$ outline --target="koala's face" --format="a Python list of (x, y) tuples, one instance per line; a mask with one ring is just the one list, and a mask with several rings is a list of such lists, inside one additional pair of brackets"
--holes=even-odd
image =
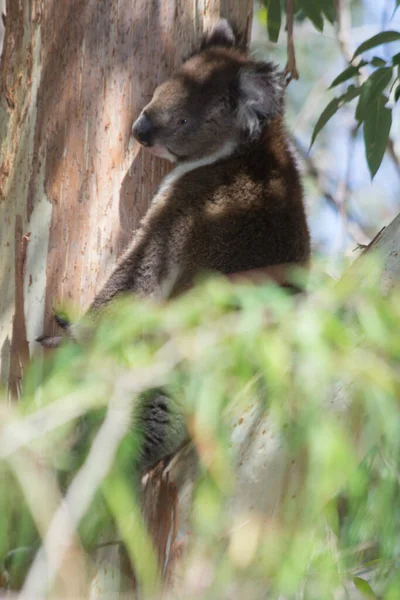
[[(234, 108), (230, 94), (230, 87), (228, 81), (219, 81), (218, 73), (210, 73), (210, 77), (203, 81), (196, 78), (196, 73), (185, 69), (157, 88), (151, 101), (144, 109), (141, 115), (134, 125), (133, 132), (138, 141), (159, 156), (175, 161), (196, 159), (216, 151), (224, 144), (235, 140), (236, 132), (233, 123)], [(220, 76), (226, 80), (226, 76)]]
[(252, 139), (259, 134), (265, 122), (282, 110), (282, 90), (276, 68), (269, 63), (253, 62), (243, 53), (234, 48), (234, 35), (227, 21), (221, 21), (206, 40), (203, 50), (188, 60), (174, 76), (157, 88), (150, 103), (145, 107), (133, 126), (133, 136), (144, 146), (157, 155), (174, 162), (199, 160), (228, 149), (232, 150), (245, 139)]

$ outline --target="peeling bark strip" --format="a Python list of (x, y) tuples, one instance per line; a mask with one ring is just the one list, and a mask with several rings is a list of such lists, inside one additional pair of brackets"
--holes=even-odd
[(175, 484), (170, 482), (168, 472), (164, 470), (164, 463), (160, 463), (148, 476), (142, 490), (142, 509), (145, 515), (149, 531), (158, 554), (160, 567), (164, 575), (169, 569), (170, 550), (175, 544), (178, 527), (177, 523), (178, 501), (177, 489)]
[(24, 308), (24, 291), (23, 287), (27, 248), (29, 240), (29, 234), (23, 236), (22, 227), (22, 217), (16, 214), (15, 223), (15, 310), (13, 320), (12, 332), (8, 382), (9, 380), (9, 393), (12, 398), (19, 398), (21, 391), (22, 380), (25, 367), (29, 359), (29, 346), (26, 337), (26, 332)]

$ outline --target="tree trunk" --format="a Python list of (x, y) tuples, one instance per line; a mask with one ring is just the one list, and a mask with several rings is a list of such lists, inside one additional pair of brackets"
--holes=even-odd
[(44, 331), (52, 331), (52, 304), (73, 305), (79, 313), (84, 311), (126, 245), (168, 167), (166, 163), (143, 152), (129, 140), (132, 123), (155, 89), (194, 47), (201, 33), (220, 16), (233, 19), (248, 38), (251, 24), (252, 0), (137, 0), (133, 2), (86, 0), (36, 0), (26, 1), (6, 0), (6, 24), (0, 74), (0, 130), (1, 150), (0, 173), (0, 325), (1, 379), (8, 387), (10, 396), (19, 396), (24, 367), (35, 348), (34, 339)]

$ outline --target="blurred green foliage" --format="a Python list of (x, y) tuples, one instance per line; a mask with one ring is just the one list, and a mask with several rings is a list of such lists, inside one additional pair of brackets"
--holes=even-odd
[[(337, 283), (314, 271), (310, 277), (308, 297), (293, 296), (272, 285), (232, 285), (219, 278), (210, 278), (183, 297), (161, 307), (128, 299), (116, 305), (98, 326), (90, 346), (66, 345), (43, 362), (35, 360), (27, 373), (22, 401), (14, 406), (3, 403), (0, 442), (2, 489), (0, 515), (0, 556), (8, 588), (19, 589), (44, 534), (39, 518), (50, 519), (44, 508), (53, 488), (67, 493), (79, 468), (97, 452), (100, 469), (106, 461), (95, 440), (114, 406), (117, 415), (140, 402), (135, 392), (162, 386), (181, 407), (199, 453), (201, 466), (193, 500), (191, 540), (183, 560), (182, 597), (226, 598), (247, 595), (252, 598), (333, 598), (342, 589), (358, 589), (362, 597), (399, 598), (400, 522), (399, 483), (400, 291), (382, 297), (379, 284), (380, 265), (366, 258)], [(150, 593), (158, 572), (151, 544), (141, 519), (133, 470), (140, 440), (133, 415), (109, 469), (104, 474), (79, 522), (79, 538), (89, 556), (116, 526), (141, 585)], [(233, 440), (238, 418), (256, 403), (261, 416), (279, 439), (282, 454), (302, 463), (298, 488), (285, 496), (273, 516), (256, 511), (236, 512), (227, 509), (232, 494), (241, 494), (235, 487), (236, 467), (246, 449)], [(260, 492), (274, 475), (266, 468)]]

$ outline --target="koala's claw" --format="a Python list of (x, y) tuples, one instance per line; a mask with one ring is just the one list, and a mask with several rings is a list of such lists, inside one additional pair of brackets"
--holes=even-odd
[[(35, 338), (36, 342), (40, 343), (43, 347), (48, 348), (56, 348), (60, 346), (62, 342), (66, 340), (66, 336), (64, 335), (61, 336), (59, 335), (52, 336), (44, 334)], [(70, 327), (70, 323), (69, 319), (65, 315), (54, 312), (54, 319), (59, 327), (63, 329), (68, 331)]]
[(55, 348), (59, 347), (65, 338), (64, 336), (52, 336), (42, 335), (35, 338), (35, 342), (36, 342), (40, 343), (43, 347), (48, 348)]
[(54, 318), (57, 324), (63, 329), (67, 329), (69, 328), (71, 323), (70, 323), (69, 319), (65, 315), (61, 315), (54, 312)]

